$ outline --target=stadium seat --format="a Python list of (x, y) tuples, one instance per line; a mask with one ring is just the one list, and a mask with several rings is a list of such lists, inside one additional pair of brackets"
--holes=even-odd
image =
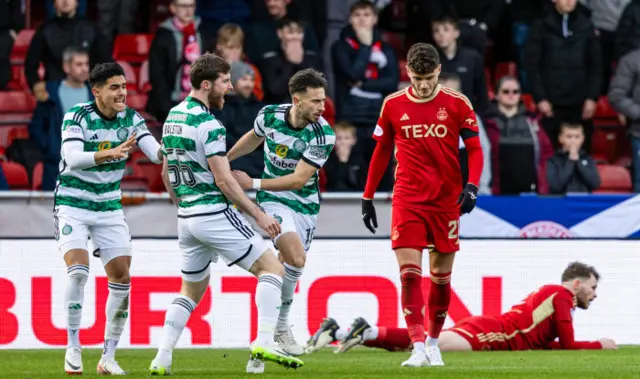
[(601, 180), (601, 185), (599, 189), (593, 192), (600, 193), (627, 193), (632, 192), (632, 183), (631, 176), (628, 170), (622, 167), (613, 165), (598, 165), (597, 167)]
[(4, 91), (0, 93), (0, 114), (28, 114), (29, 120), (36, 104), (35, 98), (31, 95), (23, 91)]
[(618, 114), (613, 108), (609, 102), (607, 96), (601, 96), (598, 100), (593, 120), (593, 123), (596, 128), (600, 127), (611, 128), (619, 128), (623, 127), (620, 123), (618, 118)]
[(400, 59), (399, 59), (398, 63), (400, 78), (400, 82), (409, 82), (410, 80), (407, 73), (407, 66), (406, 68), (407, 63), (406, 60)]
[(34, 190), (41, 190), (42, 186), (43, 168), (43, 164), (42, 162), (38, 162), (34, 167), (32, 176), (31, 185), (31, 189)]
[(10, 57), (11, 57), (11, 63), (21, 65), (24, 61), (32, 38), (35, 33), (35, 29), (22, 29), (18, 34), (14, 42)]
[(135, 68), (131, 64), (127, 62), (122, 60), (118, 60), (117, 63), (123, 68), (128, 85), (127, 86), (127, 92), (130, 93), (134, 92), (138, 92), (138, 76)]
[(618, 144), (617, 133), (614, 131), (601, 128), (595, 128), (591, 142), (591, 151), (595, 159), (602, 159), (608, 163), (610, 163), (614, 161), (617, 155)]
[(325, 105), (325, 109), (322, 116), (323, 116), (328, 123), (333, 127), (335, 124), (335, 120), (336, 116), (335, 111), (335, 105), (332, 99), (327, 96), (326, 98)]
[(7, 139), (6, 146), (10, 146), (15, 139), (29, 139), (28, 127), (12, 127), (9, 131), (7, 135)]
[(137, 165), (146, 179), (148, 184), (149, 191), (156, 192), (164, 192), (165, 188), (161, 176), (162, 166), (149, 162), (145, 163), (141, 162), (137, 164)]
[(148, 181), (143, 172), (141, 168), (136, 164), (127, 164), (125, 171), (121, 184), (121, 189), (124, 191), (148, 191)]
[(140, 92), (146, 94), (150, 92), (152, 87), (150, 82), (149, 75), (149, 61), (145, 60), (140, 67), (138, 83), (138, 87)]
[(614, 161), (614, 165), (626, 168), (631, 168), (632, 166), (632, 158), (629, 156), (620, 156)]
[(493, 81), (493, 78), (491, 74), (491, 70), (487, 67), (485, 67), (484, 70), (485, 79), (485, 83), (487, 87), (488, 90), (492, 90), (493, 89), (495, 85)]
[(25, 189), (25, 190), (30, 188), (29, 178), (25, 167), (17, 163), (13, 162), (0, 162), (0, 167), (4, 172), (7, 182), (9, 185), (10, 189)]
[(139, 111), (144, 111), (144, 110), (146, 106), (148, 96), (146, 94), (130, 93), (127, 96), (127, 105), (130, 107), (135, 109)]
[(530, 112), (535, 112), (537, 108), (534, 100), (531, 94), (522, 94), (521, 99), (521, 100), (525, 106), (526, 110)]
[(495, 80), (496, 82), (505, 76), (512, 76), (517, 77), (517, 66), (515, 62), (499, 62), (496, 67), (495, 74)]
[(136, 64), (142, 64), (147, 58), (153, 35), (147, 34), (119, 34), (116, 38), (114, 44), (113, 56), (116, 61), (124, 61)]
[(24, 67), (20, 65), (11, 65), (11, 80), (8, 84), (7, 89), (10, 90), (23, 91), (28, 90), (28, 86), (24, 72)]
[(382, 37), (383, 41), (387, 42), (394, 50), (398, 56), (404, 56), (404, 35), (399, 33), (389, 32), (383, 32)]

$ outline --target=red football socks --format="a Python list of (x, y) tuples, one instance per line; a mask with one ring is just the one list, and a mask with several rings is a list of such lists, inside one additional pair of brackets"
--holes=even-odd
[(382, 348), (391, 351), (405, 351), (411, 348), (412, 343), (407, 330), (403, 328), (396, 328), (378, 327), (378, 337), (374, 340), (365, 341), (364, 345), (370, 347)]
[(438, 338), (445, 322), (450, 301), (451, 295), (451, 284), (450, 286), (451, 273), (438, 273), (430, 272), (431, 283), (428, 298), (428, 311), (429, 315), (428, 328), (428, 334), (430, 338)]
[(412, 343), (425, 342), (424, 323), (424, 300), (422, 290), (422, 272), (421, 267), (413, 264), (405, 264), (400, 267), (400, 273), (402, 288), (401, 299), (405, 320), (407, 325), (408, 333)]

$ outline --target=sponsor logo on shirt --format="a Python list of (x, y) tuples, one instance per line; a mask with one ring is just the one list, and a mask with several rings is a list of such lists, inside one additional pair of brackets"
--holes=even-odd
[(288, 152), (289, 148), (285, 145), (280, 144), (280, 145), (277, 146), (275, 150), (276, 155), (281, 158), (285, 158)]
[(448, 130), (446, 126), (442, 124), (421, 124), (417, 125), (407, 125), (400, 127), (403, 131), (406, 138), (426, 138), (430, 137), (437, 138), (442, 138), (446, 136), (448, 132)]

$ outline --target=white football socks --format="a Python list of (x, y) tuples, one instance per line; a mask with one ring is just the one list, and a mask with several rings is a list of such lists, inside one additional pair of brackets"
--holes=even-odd
[(273, 344), (274, 338), (274, 334), (276, 325), (280, 311), (283, 281), (280, 276), (273, 274), (264, 274), (259, 277), (256, 291), (255, 300), (258, 310), (258, 325), (257, 342), (267, 344)]
[(67, 347), (81, 348), (79, 337), (84, 296), (84, 288), (89, 275), (89, 266), (80, 264), (68, 266), (67, 272), (68, 280), (64, 295), (64, 300), (67, 325), (68, 342)]

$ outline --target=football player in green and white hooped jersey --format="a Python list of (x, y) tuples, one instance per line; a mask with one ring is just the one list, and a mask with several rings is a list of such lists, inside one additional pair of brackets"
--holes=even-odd
[(86, 243), (90, 234), (98, 250), (108, 278), (108, 296), (106, 306), (106, 322), (104, 350), (97, 367), (98, 374), (123, 375), (123, 371), (115, 360), (115, 351), (127, 319), (130, 287), (131, 239), (122, 209), (120, 186), (130, 148), (136, 143), (150, 160), (158, 164), (162, 162), (162, 154), (160, 146), (147, 129), (144, 119), (134, 110), (126, 106), (126, 80), (121, 66), (113, 62), (96, 65), (90, 74), (89, 81), (96, 101), (73, 106), (64, 116), (62, 127), (62, 141), (60, 170), (54, 196), (54, 225), (58, 247), (64, 258), (67, 268), (68, 281), (64, 296), (64, 304), (68, 335), (68, 345), (65, 357), (65, 371), (70, 374), (81, 374), (83, 370), (79, 334), (85, 287), (89, 272), (89, 256)]
[(232, 175), (226, 153), (226, 129), (211, 113), (210, 108), (223, 109), (224, 95), (232, 89), (229, 62), (213, 54), (204, 54), (190, 66), (191, 91), (188, 97), (170, 111), (163, 127), (162, 139), (166, 154), (163, 164), (163, 180), (171, 198), (178, 207), (178, 243), (182, 253), (182, 287), (180, 295), (174, 299), (167, 311), (159, 350), (149, 369), (150, 375), (167, 375), (171, 373), (172, 353), (191, 314), (209, 286), (210, 264), (220, 257), (229, 266), (236, 265), (258, 277), (255, 300), (258, 310), (258, 335), (251, 345), (251, 356), (295, 368), (302, 366), (303, 362), (281, 350), (274, 342), (274, 334), (281, 303), (282, 280), (284, 269), (271, 247), (251, 226), (232, 204), (254, 219), (274, 239), (280, 232), (280, 226), (274, 218), (266, 214), (247, 197)]
[(335, 135), (331, 127), (321, 116), (324, 111), (326, 82), (323, 74), (312, 69), (296, 72), (289, 82), (289, 88), (292, 99), (292, 104), (266, 106), (260, 111), (255, 121), (254, 129), (243, 136), (229, 152), (228, 156), (230, 161), (251, 152), (264, 142), (265, 168), (261, 179), (251, 179), (244, 172), (234, 171), (234, 175), (243, 189), (258, 189), (257, 201), (267, 213), (274, 216), (281, 224), (282, 234), (274, 241), (284, 260), (285, 272), (282, 296), (282, 305), (276, 331), (276, 341), (284, 345), (284, 350), (293, 355), (302, 355), (305, 349), (295, 341), (288, 323), (288, 317), (296, 284), (302, 273), (313, 236), (320, 207), (319, 198), (318, 170), (323, 166), (332, 150), (335, 142)]

